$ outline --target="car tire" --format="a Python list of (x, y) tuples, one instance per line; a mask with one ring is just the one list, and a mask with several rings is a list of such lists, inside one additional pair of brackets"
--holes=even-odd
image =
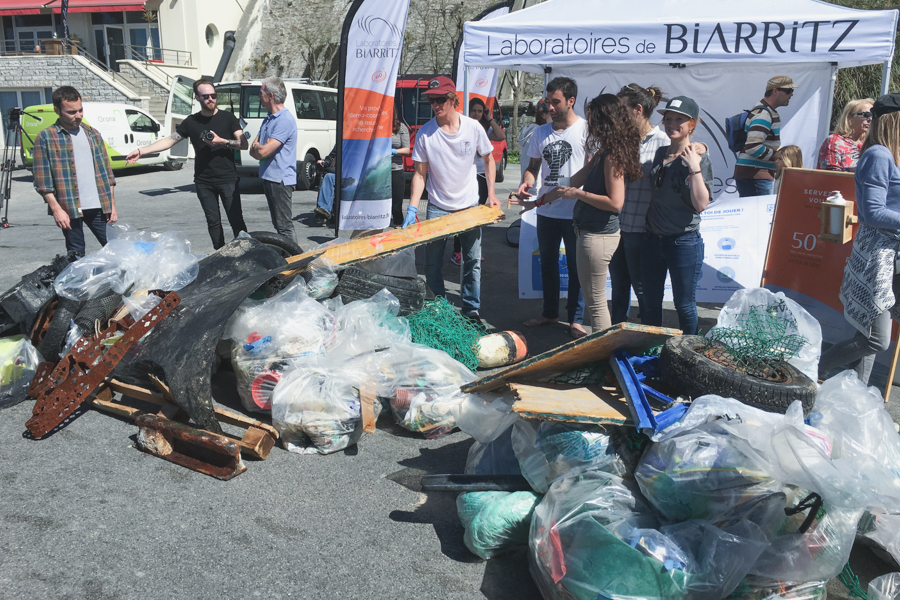
[(285, 258), (305, 253), (300, 245), (287, 237), (274, 232), (264, 231), (256, 231), (254, 232), (248, 232), (248, 235), (260, 242), (277, 250), (281, 256)]
[(298, 164), (297, 181), (299, 190), (311, 190), (316, 187), (318, 174), (317, 167), (317, 158), (311, 153), (307, 153), (302, 162)]
[(348, 267), (342, 274), (334, 294), (341, 296), (345, 302), (369, 298), (386, 288), (400, 301), (400, 315), (405, 316), (419, 311), (423, 308), (425, 295), (425, 282), (417, 278), (405, 278), (374, 274), (357, 267)]
[(521, 230), (521, 219), (517, 219), (508, 226), (506, 233), (506, 240), (509, 245), (515, 248), (519, 248), (519, 238)]
[(702, 336), (677, 336), (668, 339), (663, 346), (660, 356), (660, 373), (675, 389), (679, 394), (693, 399), (706, 394), (716, 394), (723, 397), (732, 398), (765, 411), (783, 414), (796, 399), (801, 401), (804, 416), (808, 415), (814, 406), (817, 390), (816, 384), (794, 366), (781, 360), (775, 363), (783, 378), (780, 382), (769, 381), (738, 372), (697, 352), (696, 348), (707, 342)]
[(168, 160), (162, 164), (164, 168), (169, 171), (178, 171), (182, 169), (184, 165), (184, 161), (176, 161)]
[(507, 154), (504, 150), (500, 163), (499, 163), (495, 180), (498, 184), (499, 183), (503, 182), (505, 178), (505, 170), (507, 166)]
[(70, 323), (80, 311), (84, 304), (83, 302), (58, 296), (57, 307), (49, 326), (37, 348), (38, 351), (45, 361), (56, 364), (60, 361), (59, 353), (62, 347), (70, 327)]

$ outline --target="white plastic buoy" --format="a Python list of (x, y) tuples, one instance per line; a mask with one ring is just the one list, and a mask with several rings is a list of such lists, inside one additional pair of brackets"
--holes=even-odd
[(482, 369), (494, 368), (519, 362), (527, 356), (527, 344), (523, 335), (515, 331), (506, 331), (492, 334), (481, 337), (477, 342), (477, 356), (479, 363), (478, 367)]

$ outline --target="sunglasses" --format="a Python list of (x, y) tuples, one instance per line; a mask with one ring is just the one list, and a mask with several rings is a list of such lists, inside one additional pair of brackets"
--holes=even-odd
[(442, 104), (446, 103), (449, 99), (449, 98), (445, 96), (443, 97), (433, 97), (429, 98), (429, 102), (431, 105)]
[(200, 96), (202, 100), (213, 99), (217, 99), (217, 94), (215, 93), (211, 93), (213, 94), (200, 94)]
[(795, 92), (794, 88), (777, 88), (779, 92), (780, 91), (787, 94), (791, 95)]
[(870, 111), (863, 111), (865, 112), (860, 112), (852, 113), (850, 116), (854, 117), (859, 116), (864, 118), (865, 119), (872, 119), (874, 114)]
[(657, 189), (662, 187), (663, 182), (665, 177), (666, 169), (666, 165), (661, 165), (658, 171), (655, 181), (655, 186)]

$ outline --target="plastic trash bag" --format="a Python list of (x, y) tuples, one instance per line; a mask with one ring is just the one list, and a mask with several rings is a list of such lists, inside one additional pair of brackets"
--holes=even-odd
[(860, 519), (857, 532), (857, 541), (868, 547), (882, 560), (896, 568), (900, 568), (900, 514), (889, 512), (882, 508), (870, 508)]
[(778, 582), (774, 584), (770, 581), (760, 581), (752, 576), (748, 576), (730, 596), (731, 600), (823, 600), (827, 597), (826, 590), (828, 581), (811, 581), (799, 583), (795, 582)]
[(390, 397), (390, 405), (397, 423), (407, 430), (421, 433), (430, 439), (450, 432), (457, 427), (456, 416), (462, 403), (466, 401), (468, 396), (460, 391), (460, 386), (476, 379), (474, 373), (444, 352), (423, 345), (409, 344), (409, 361), (400, 366)]
[(464, 542), (467, 548), (474, 554), (485, 560), (528, 544), (529, 532), (533, 512), (541, 497), (530, 492), (470, 492), (461, 494), (457, 497), (457, 510), (465, 529)]
[(783, 302), (786, 310), (778, 315), (792, 317), (796, 325), (787, 327), (786, 335), (798, 334), (806, 338), (806, 342), (796, 357), (791, 358), (787, 361), (805, 374), (814, 382), (818, 380), (818, 365), (821, 353), (822, 334), (820, 323), (795, 301), (785, 296), (782, 292), (774, 293), (764, 288), (751, 288), (736, 291), (721, 310), (717, 319), (717, 327), (739, 328), (739, 316), (748, 314), (751, 306), (766, 306)]
[(0, 409), (10, 407), (24, 400), (28, 389), (39, 365), (44, 360), (25, 335), (17, 335), (0, 339)]
[(476, 475), (521, 475), (521, 470), (518, 459), (513, 449), (512, 440), (513, 425), (520, 417), (514, 413), (509, 413), (510, 420), (503, 420), (504, 425), (499, 431), (494, 433), (495, 437), (483, 443), (479, 441), (474, 442), (470, 447), (468, 452), (465, 470), (465, 474)]
[(632, 473), (638, 458), (636, 454), (630, 458), (631, 469), (626, 463), (627, 447), (624, 430), (614, 426), (581, 426), (550, 421), (534, 421), (520, 418), (515, 424), (512, 433), (512, 445), (519, 462), (522, 473), (536, 492), (545, 493), (556, 478), (588, 470), (600, 470), (620, 477)]
[(306, 283), (306, 291), (311, 298), (318, 299), (322, 299), (330, 297), (338, 284), (339, 280), (337, 272), (341, 267), (329, 260), (323, 257), (319, 257), (312, 261), (300, 274)]
[(900, 573), (895, 572), (883, 575), (872, 580), (869, 584), (867, 596), (869, 600), (896, 600), (900, 599)]
[(336, 343), (338, 332), (338, 319), (327, 309), (307, 295), (305, 280), (297, 277), (290, 285), (274, 296), (262, 302), (251, 300), (245, 301), (226, 326), (224, 337), (235, 342), (231, 359), (242, 404), (247, 410), (265, 412), (271, 408), (271, 398), (274, 388), (283, 376), (303, 363), (304, 357), (322, 354)]
[(106, 246), (70, 264), (59, 274), (54, 282), (54, 289), (58, 295), (75, 300), (86, 300), (97, 296), (111, 289), (120, 294), (128, 295), (134, 291), (159, 289), (169, 291), (182, 289), (196, 278), (199, 270), (198, 259), (191, 251), (190, 243), (177, 232), (154, 233), (138, 231), (123, 224), (107, 226), (108, 242)]
[(328, 353), (335, 361), (348, 360), (370, 353), (388, 349), (397, 344), (410, 344), (411, 340), (409, 324), (404, 317), (399, 317), (400, 303), (388, 290), (384, 289), (367, 299), (357, 300), (335, 308), (333, 312), (338, 321), (339, 333), (335, 345)]
[(371, 259), (357, 264), (356, 266), (370, 273), (398, 277), (414, 279), (418, 277), (415, 261), (415, 248), (409, 248), (387, 256)]
[[(279, 433), (284, 447), (289, 451), (302, 454), (328, 454), (342, 450), (358, 442), (362, 434), (361, 409), (358, 388), (343, 372), (332, 368), (319, 356), (309, 357), (301, 367), (287, 373), (275, 386), (272, 395), (272, 422)], [(374, 406), (376, 419), (382, 406), (376, 402)]]

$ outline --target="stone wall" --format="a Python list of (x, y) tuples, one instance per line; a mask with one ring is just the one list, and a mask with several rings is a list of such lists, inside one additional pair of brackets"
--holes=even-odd
[(100, 75), (84, 64), (78, 58), (70, 56), (9, 56), (0, 58), (0, 86), (5, 89), (40, 88), (55, 88), (65, 85), (71, 85), (80, 92), (84, 101), (126, 103), (148, 110), (147, 101), (136, 94), (130, 94), (119, 89), (109, 82), (107, 78)]

